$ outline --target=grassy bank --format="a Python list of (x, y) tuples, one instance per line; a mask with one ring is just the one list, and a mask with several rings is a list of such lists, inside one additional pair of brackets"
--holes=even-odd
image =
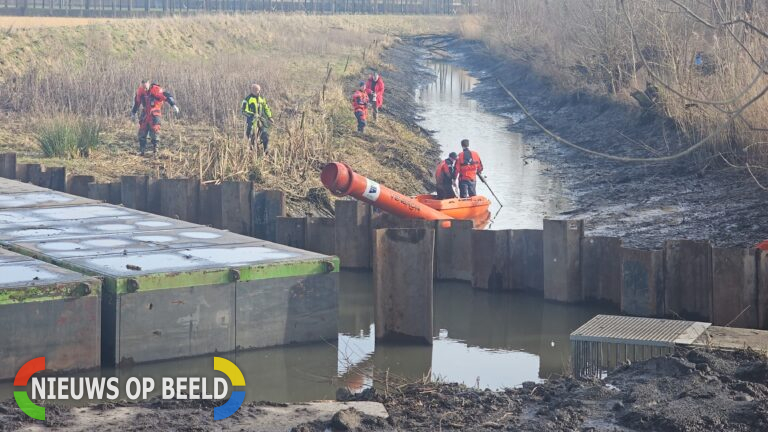
[[(69, 27), (9, 28), (0, 35), (0, 104), (3, 120), (0, 124), (0, 150), (22, 152), (22, 161), (68, 166), (70, 172), (95, 175), (101, 181), (121, 175), (141, 173), (170, 176), (197, 176), (206, 181), (251, 179), (286, 191), (296, 213), (302, 210), (301, 202), (308, 196), (321, 207), (325, 200), (318, 177), (319, 168), (327, 161), (342, 160), (351, 163), (363, 173), (410, 194), (421, 191), (432, 167), (427, 157), (431, 144), (419, 132), (384, 115), (365, 137), (353, 133), (355, 121), (348, 101), (355, 83), (371, 68), (379, 68), (385, 78), (389, 66), (380, 62), (380, 53), (403, 35), (450, 31), (453, 17), (269, 15), (219, 16), (128, 20)], [(156, 81), (174, 94), (182, 110), (180, 117), (166, 114), (161, 135), (162, 151), (157, 159), (148, 160), (134, 155), (136, 126), (128, 119), (133, 93), (142, 77)], [(43, 124), (58, 117), (88, 119), (101, 125), (101, 145), (90, 150), (88, 158), (58, 159), (44, 158), (37, 137)], [(260, 82), (270, 102), (277, 125), (272, 132), (271, 154), (266, 159), (250, 151), (243, 136), (244, 121), (239, 112), (239, 103), (253, 81)], [(412, 155), (417, 165), (401, 166), (394, 154)]]
[[(647, 143), (661, 153), (672, 154), (711, 135), (713, 139), (698, 153), (700, 162), (725, 159), (732, 165), (765, 164), (768, 160), (764, 147), (765, 129), (768, 125), (768, 99), (761, 95), (768, 85), (768, 78), (760, 71), (766, 59), (764, 46), (768, 39), (760, 31), (768, 28), (768, 10), (763, 2), (729, 0), (714, 2), (679, 0), (617, 1), (611, 0), (559, 0), (544, 2), (533, 0), (511, 0), (485, 3), (485, 15), (465, 18), (461, 26), (465, 37), (484, 41), (498, 56), (529, 63), (538, 74), (549, 78), (555, 88), (567, 92), (584, 92), (610, 96), (621, 102), (637, 105), (630, 95), (633, 91), (646, 89), (647, 82), (659, 89), (659, 103), (652, 109), (673, 120), (685, 138), (682, 142)], [(564, 137), (576, 141), (579, 137)]]

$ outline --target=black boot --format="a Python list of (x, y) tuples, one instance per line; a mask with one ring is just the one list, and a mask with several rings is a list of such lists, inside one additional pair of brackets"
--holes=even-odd
[(139, 147), (140, 155), (143, 156), (145, 155), (146, 146), (147, 142), (146, 143), (146, 138), (140, 138), (139, 141)]

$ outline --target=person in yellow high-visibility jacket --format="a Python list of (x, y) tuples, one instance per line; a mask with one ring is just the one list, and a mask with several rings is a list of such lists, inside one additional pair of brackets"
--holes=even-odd
[[(260, 140), (263, 146), (265, 153), (268, 151), (269, 137), (269, 128), (273, 122), (271, 110), (266, 100), (261, 94), (261, 86), (255, 83), (251, 85), (251, 93), (242, 100), (241, 110), (242, 114), (246, 116), (246, 137), (254, 148), (256, 140)], [(256, 124), (256, 132), (253, 131), (254, 121)]]

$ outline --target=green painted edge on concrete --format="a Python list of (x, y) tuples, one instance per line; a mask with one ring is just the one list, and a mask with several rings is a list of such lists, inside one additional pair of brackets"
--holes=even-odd
[[(217, 285), (236, 282), (243, 282), (300, 276), (307, 276), (339, 272), (339, 260), (336, 256), (325, 259), (315, 259), (304, 261), (276, 262), (260, 265), (243, 266), (238, 268), (206, 270), (202, 269), (180, 272), (172, 272), (150, 275), (140, 275), (134, 278), (126, 277), (104, 277), (103, 290), (120, 294), (127, 294), (138, 291), (144, 292), (187, 287)], [(237, 271), (239, 276), (235, 279), (233, 270)]]
[(98, 279), (88, 279), (84, 280), (64, 283), (54, 283), (46, 285), (11, 288), (0, 290), (0, 305), (14, 304), (46, 301), (70, 298), (78, 298), (92, 296), (99, 296), (101, 293), (101, 283)]

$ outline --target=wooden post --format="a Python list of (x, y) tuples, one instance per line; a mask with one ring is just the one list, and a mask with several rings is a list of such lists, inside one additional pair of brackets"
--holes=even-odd
[(371, 220), (371, 206), (355, 200), (336, 200), (335, 205), (335, 254), (339, 257), (341, 268), (362, 269), (371, 269), (372, 233), (370, 228)]
[(512, 230), (501, 230), (497, 231), (485, 230), (472, 230), (472, 242), (471, 255), (467, 255), (465, 251), (457, 251), (468, 259), (471, 259), (473, 264), (473, 273), (472, 284), (473, 288), (492, 291), (511, 290), (509, 266), (509, 241)]
[(282, 217), (276, 217), (276, 243), (300, 249), (305, 249), (306, 241), (306, 218)]
[(66, 190), (66, 167), (50, 167), (46, 169), (46, 175), (49, 188), (56, 191), (65, 192)]
[(160, 202), (160, 214), (168, 217), (175, 218), (189, 222), (197, 223), (198, 217), (197, 213), (198, 209), (199, 191), (200, 182), (196, 179), (162, 179), (158, 181)]
[(543, 277), (544, 272), (543, 257), (543, 230), (521, 229), (512, 231), (510, 236), (509, 255), (509, 260), (510, 282), (513, 290), (530, 292), (539, 294), (543, 292)]
[(88, 188), (89, 186), (88, 198), (104, 202), (108, 201), (110, 193), (110, 183), (101, 183), (93, 182), (88, 184)]
[(620, 252), (621, 292), (621, 311), (626, 314), (642, 316), (663, 316), (665, 311), (664, 268), (664, 250), (644, 250), (625, 248), (621, 247)]
[(285, 194), (281, 191), (271, 190), (253, 191), (252, 202), (252, 217), (253, 221), (252, 232), (252, 236), (258, 238), (270, 241), (276, 241), (276, 230), (277, 218), (285, 216)]
[(434, 230), (428, 229), (382, 229), (376, 231), (376, 242), (377, 252), (374, 257), (375, 326), (377, 339), (407, 339), (431, 345), (433, 333), (433, 276)]
[(450, 220), (450, 226), (446, 227), (440, 222), (436, 222), (435, 243), (435, 278), (439, 280), (455, 280), (473, 282), (473, 256), (472, 252), (473, 238), (473, 222), (468, 220)]
[(756, 252), (753, 248), (720, 248), (712, 247), (712, 324), (719, 326), (750, 328), (758, 328), (758, 302)]
[(148, 209), (147, 203), (148, 191), (148, 176), (122, 176), (120, 181), (121, 187), (121, 202), (125, 207), (142, 211), (147, 211)]
[(710, 241), (679, 240), (665, 241), (665, 278), (667, 314), (688, 319), (705, 321), (709, 322), (711, 318), (712, 300), (712, 269), (711, 246)]
[(17, 179), (16, 171), (17, 167), (16, 166), (16, 153), (0, 153), (0, 177), (11, 179)]
[(308, 217), (306, 221), (306, 241), (305, 248), (310, 251), (327, 255), (335, 255), (335, 247), (336, 243), (335, 238), (335, 218)]
[(583, 220), (557, 220), (545, 219), (543, 234), (544, 285), (544, 299), (570, 303), (580, 302), (582, 296), (581, 281), (581, 258), (580, 251), (584, 228)]
[(87, 175), (73, 175), (68, 178), (67, 183), (67, 192), (71, 194), (83, 197), (88, 197), (89, 184), (95, 181), (94, 176)]
[(608, 237), (584, 237), (581, 243), (581, 269), (582, 299), (609, 302), (617, 306), (621, 305), (621, 258), (620, 251), (622, 242), (620, 238)]

